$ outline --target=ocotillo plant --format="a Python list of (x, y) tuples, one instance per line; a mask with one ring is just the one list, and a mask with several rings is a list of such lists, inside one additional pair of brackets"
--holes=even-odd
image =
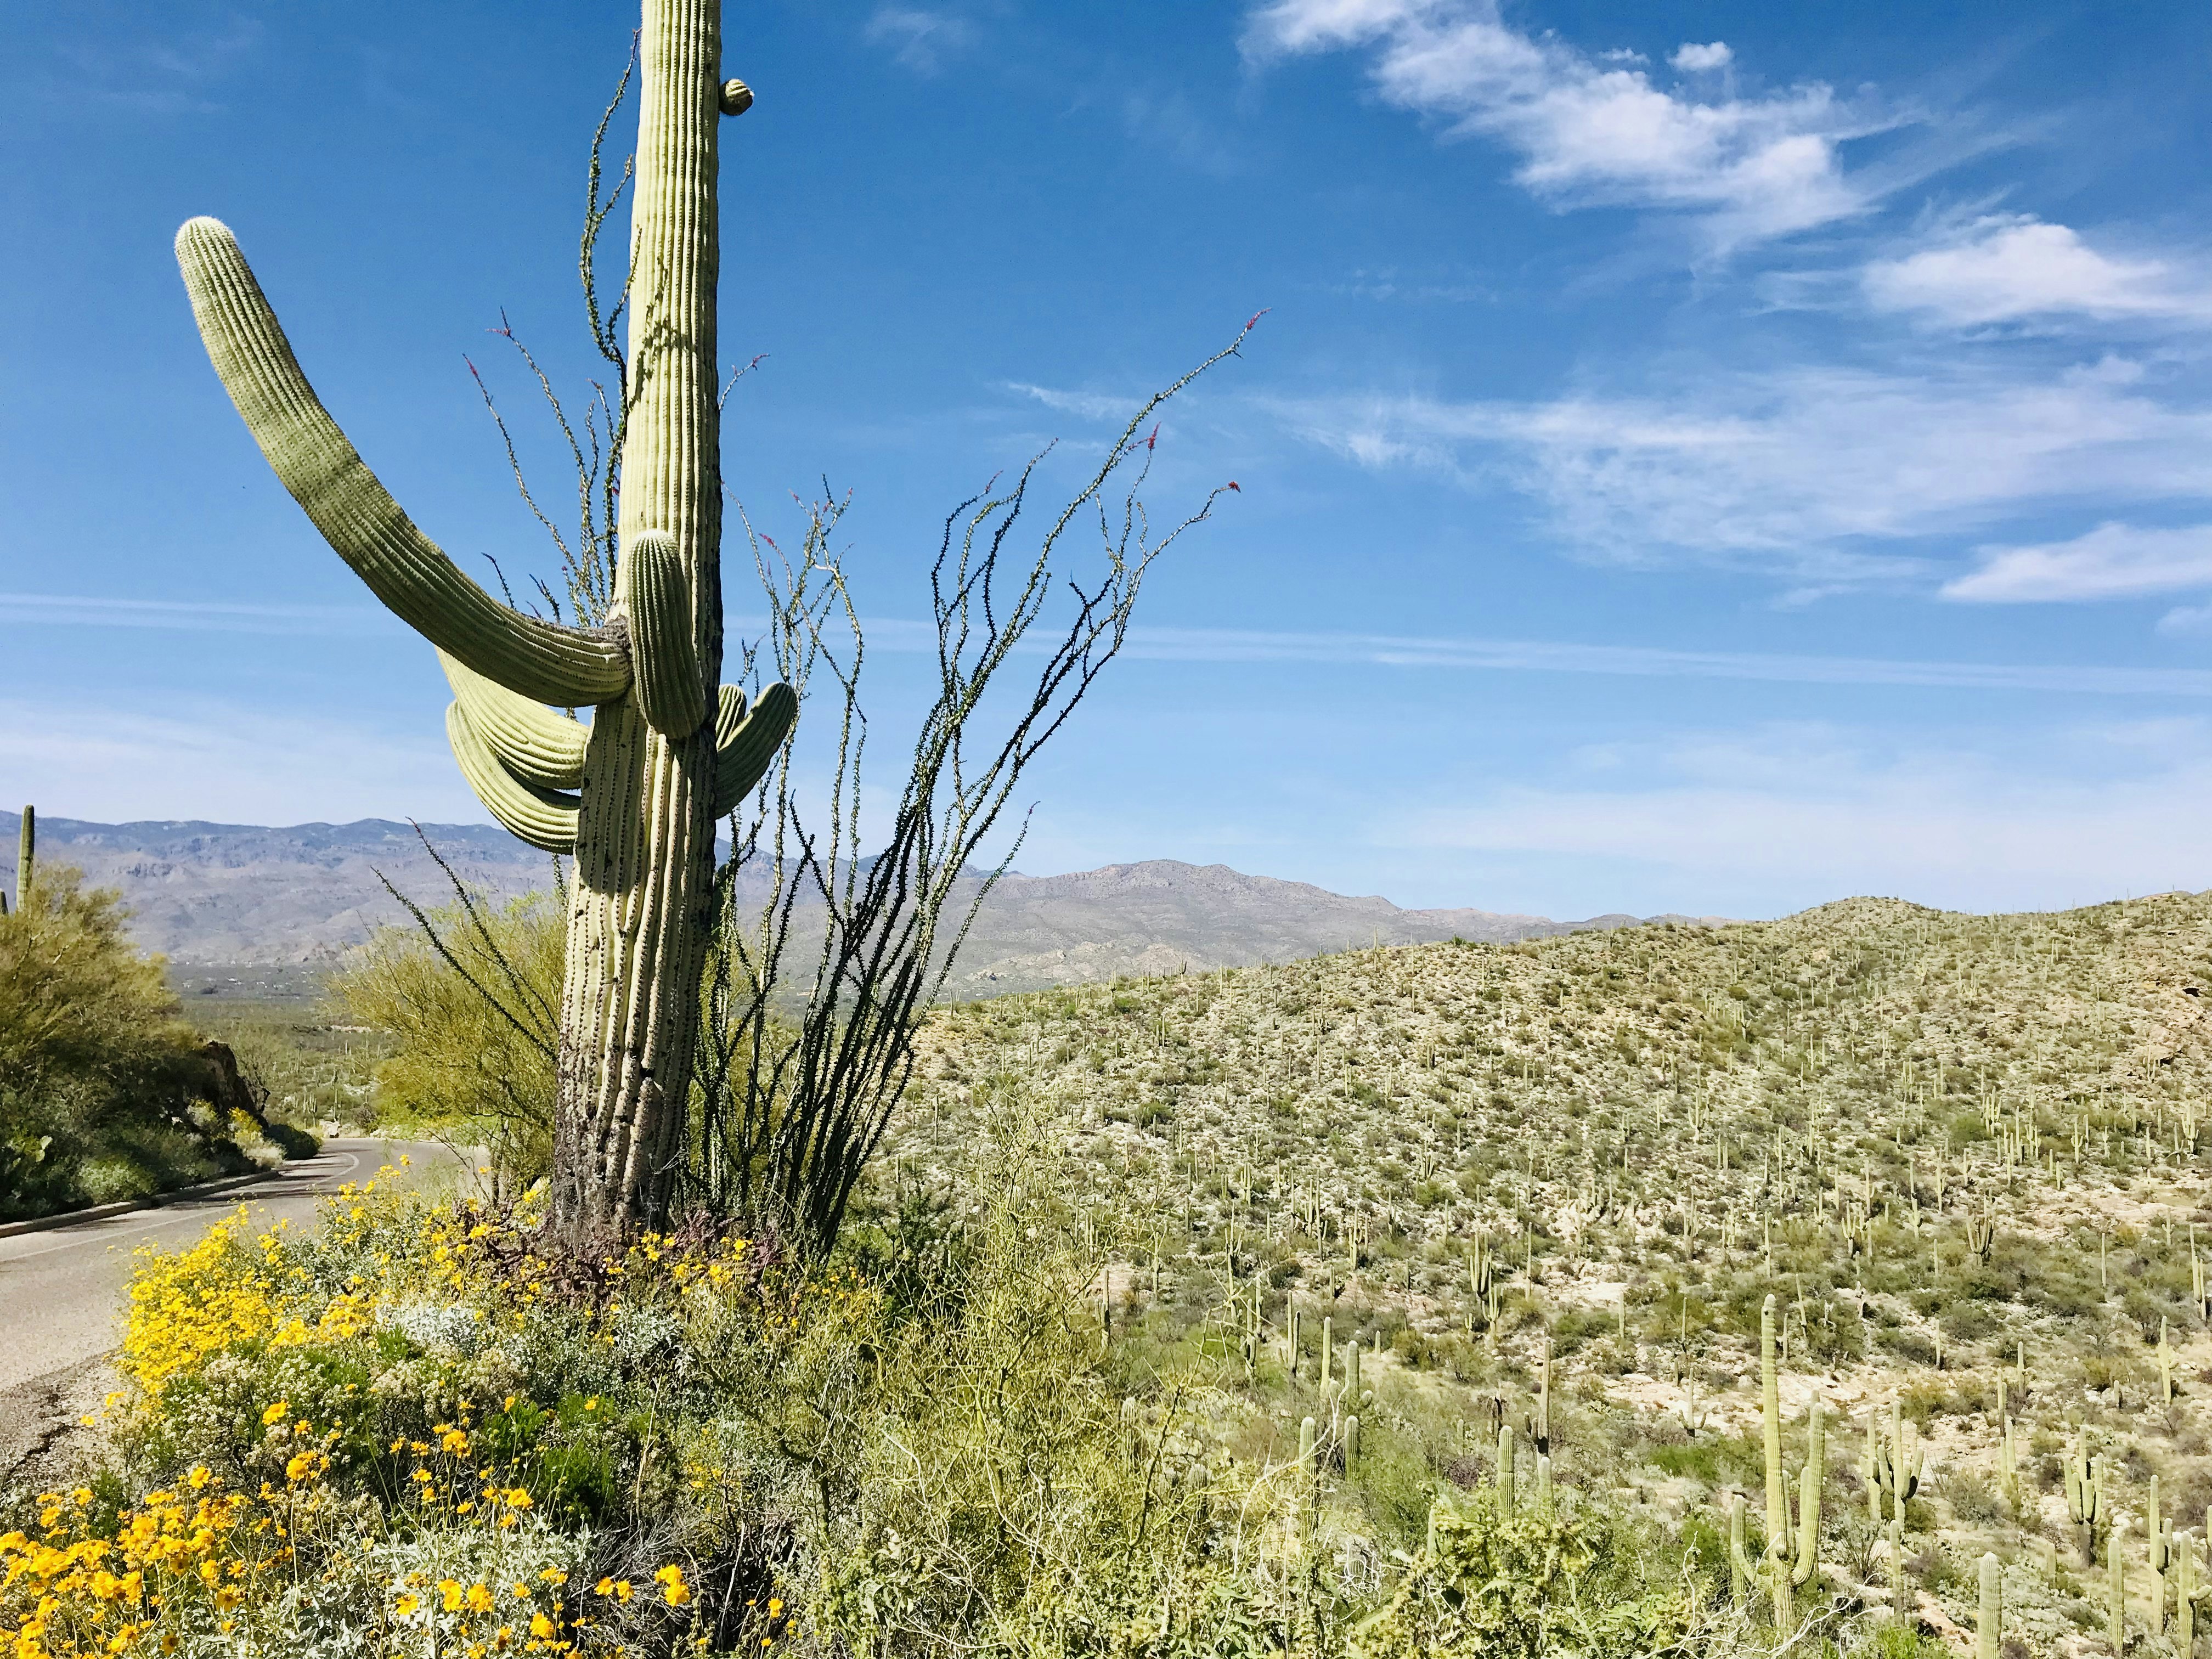
[[(463, 774), (495, 817), (532, 845), (574, 856), (559, 1042), (552, 1209), (555, 1229), (574, 1244), (628, 1233), (666, 1214), (681, 1156), (712, 896), (714, 823), (757, 783), (791, 727), (797, 705), (787, 689), (771, 685), (749, 709), (741, 690), (718, 685), (722, 658), (717, 322), (719, 122), (752, 101), (742, 82), (720, 78), (720, 0), (644, 0), (641, 39), (641, 95), (632, 222), (629, 347), (623, 393), (619, 549), (611, 613), (599, 628), (562, 625), (502, 606), (463, 574), (402, 512), (319, 403), (230, 230), (213, 218), (193, 218), (177, 234), (177, 253), (203, 339), (219, 376), (278, 477), (333, 548), (386, 605), (437, 647), (455, 694), (447, 728)], [(596, 709), (589, 728), (546, 708)]]

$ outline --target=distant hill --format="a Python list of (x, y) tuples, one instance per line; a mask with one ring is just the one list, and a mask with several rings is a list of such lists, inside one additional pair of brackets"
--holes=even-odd
[[(1170, 860), (1152, 860), (1055, 877), (1006, 876), (991, 896), (970, 935), (947, 994), (963, 999), (1111, 977), (1283, 962), (1358, 945), (1426, 943), (1457, 938), (1496, 942), (1638, 924), (1639, 918), (1614, 914), (1573, 922), (1471, 908), (1404, 909), (1379, 896), (1343, 896), (1311, 885)], [(448, 885), (411, 825), (383, 820), (276, 828), (162, 820), (113, 825), (41, 817), (40, 856), (82, 868), (93, 884), (120, 888), (134, 913), (132, 927), (144, 948), (166, 953), (182, 969), (216, 965), (295, 969), (329, 964), (380, 926), (406, 920), (378, 875), (420, 903), (442, 902)], [(551, 861), (490, 825), (423, 825), (432, 846), (471, 887), (501, 898), (550, 884)], [(12, 889), (17, 817), (0, 811), (0, 879)]]

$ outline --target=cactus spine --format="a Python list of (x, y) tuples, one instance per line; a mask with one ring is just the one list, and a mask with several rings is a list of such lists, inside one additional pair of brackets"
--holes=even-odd
[[(640, 46), (642, 87), (630, 247), (629, 331), (615, 604), (605, 628), (566, 627), (507, 609), (463, 574), (388, 495), (318, 400), (232, 234), (212, 218), (188, 221), (176, 238), (179, 261), (210, 360), (274, 471), (331, 546), (383, 602), (447, 655), (456, 697), (448, 726), (464, 774), (499, 821), (532, 844), (574, 854), (559, 1049), (552, 1209), (556, 1232), (576, 1245), (660, 1220), (672, 1196), (689, 1087), (711, 885), (714, 822), (764, 775), (797, 713), (788, 689), (772, 685), (750, 710), (736, 688), (714, 689), (722, 661), (716, 332), (718, 122), (750, 100), (720, 78), (720, 0), (644, 0)], [(547, 706), (596, 708), (587, 731)]]
[(1979, 1602), (1977, 1628), (1977, 1659), (1999, 1659), (2001, 1636), (2000, 1563), (1994, 1553), (1984, 1553), (1979, 1562)]

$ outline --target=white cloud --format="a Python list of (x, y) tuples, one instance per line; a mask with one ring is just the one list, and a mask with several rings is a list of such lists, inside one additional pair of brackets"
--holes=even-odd
[(2122, 258), (2094, 249), (2071, 228), (2026, 216), (1979, 218), (1949, 242), (1899, 258), (1872, 263), (1863, 274), (1863, 290), (1877, 309), (1916, 313), (1940, 323), (1968, 326), (2070, 313), (2101, 319), (2148, 319), (2212, 322), (2212, 283), (2188, 276), (2166, 258)]
[[(1686, 210), (1698, 216), (1714, 247), (1723, 250), (1834, 222), (1862, 212), (1884, 188), (1846, 174), (1838, 154), (1841, 143), (1896, 125), (1895, 118), (1849, 106), (1825, 85), (1808, 84), (1764, 97), (1705, 99), (1658, 87), (1644, 70), (1585, 54), (1551, 36), (1530, 37), (1504, 25), (1492, 0), (1275, 0), (1249, 15), (1247, 48), (1258, 56), (1373, 46), (1372, 76), (1386, 100), (1414, 112), (1450, 121), (1452, 131), (1497, 137), (1522, 157), (1516, 179), (1533, 192), (1565, 205), (1621, 204)], [(1727, 47), (1688, 45), (1675, 55), (1679, 68), (1707, 70), (1730, 60)]]
[(1709, 71), (1723, 68), (1732, 63), (1734, 53), (1725, 43), (1717, 41), (1707, 44), (1684, 43), (1668, 60), (1674, 68), (1686, 73)]
[[(1680, 649), (1673, 647), (1521, 640), (1215, 629), (1133, 628), (1126, 651), (1132, 659), (1224, 663), (1297, 662), (1425, 670), (1589, 674), (1814, 684), (1914, 686), (1989, 690), (2057, 690), (2097, 695), (2200, 698), (2212, 696), (2212, 670), (1984, 663)], [(918, 623), (887, 624), (871, 618), (866, 626), (872, 646), (880, 633), (909, 641), (893, 649), (925, 649), (927, 631)]]
[(1419, 396), (1354, 395), (1261, 403), (1293, 431), (1369, 468), (1425, 467), (1462, 478), (1503, 477), (1547, 506), (1558, 527), (1583, 551), (1634, 561), (1659, 561), (1689, 554), (1764, 563), (1814, 579), (1911, 576), (1923, 568), (1902, 542), (1984, 529), (2051, 506), (2212, 499), (2212, 410), (2155, 394), (2135, 364), (2114, 359), (2052, 375), (1983, 360), (1916, 375), (1813, 366), (1759, 374), (1710, 374), (1674, 397), (1569, 397), (1542, 403), (1451, 402)]
[(2130, 597), (2212, 586), (2212, 524), (2174, 528), (2142, 528), (2111, 521), (2069, 541), (2034, 545), (1977, 548), (1981, 567), (1944, 585), (1941, 593), (1946, 599), (1984, 603), (2050, 602)]
[(919, 74), (932, 75), (942, 69), (946, 59), (965, 49), (974, 39), (974, 27), (967, 20), (947, 12), (934, 11), (915, 7), (886, 4), (878, 6), (866, 26), (863, 37), (869, 44), (887, 47), (901, 64)]
[(231, 702), (185, 701), (161, 714), (19, 699), (0, 699), (0, 767), (15, 793), (57, 816), (112, 822), (155, 817), (283, 824), (408, 815), (426, 821), (483, 823), (488, 818), (464, 782), (436, 726), (400, 738), (371, 727), (335, 720), (274, 715)]
[(404, 627), (388, 612), (372, 605), (349, 606), (133, 599), (100, 596), (0, 592), (0, 616), (14, 625), (74, 625), (264, 634), (372, 635), (393, 632)]
[(1143, 404), (1140, 399), (1046, 387), (1022, 382), (1007, 382), (1006, 389), (1024, 395), (1051, 409), (1089, 421), (1127, 422)]
[(1662, 887), (1711, 908), (1785, 909), (1858, 892), (1899, 896), (1932, 904), (1983, 909), (2056, 908), (2183, 884), (2212, 886), (2212, 855), (2204, 852), (2200, 826), (2212, 810), (2212, 745), (2202, 724), (2162, 722), (2155, 741), (2124, 744), (2096, 729), (2032, 732), (2014, 753), (1934, 744), (1899, 747), (1834, 728), (1778, 726), (1698, 737), (1607, 757), (1604, 775), (1630, 773), (1624, 781), (1508, 789), (1471, 805), (1422, 810), (1375, 833), (1381, 844), (1582, 868), (1607, 860), (1611, 890)]

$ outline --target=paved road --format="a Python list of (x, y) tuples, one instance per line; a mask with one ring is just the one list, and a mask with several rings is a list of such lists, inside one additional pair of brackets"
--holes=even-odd
[(103, 1363), (120, 1341), (134, 1251), (149, 1240), (171, 1249), (198, 1240), (209, 1226), (245, 1205), (258, 1228), (287, 1218), (296, 1227), (313, 1222), (319, 1198), (408, 1156), (411, 1185), (472, 1181), (474, 1170), (444, 1146), (366, 1139), (332, 1139), (318, 1157), (287, 1164), (260, 1182), (210, 1196), (64, 1227), (0, 1238), (0, 1482), (46, 1450), (109, 1387)]

